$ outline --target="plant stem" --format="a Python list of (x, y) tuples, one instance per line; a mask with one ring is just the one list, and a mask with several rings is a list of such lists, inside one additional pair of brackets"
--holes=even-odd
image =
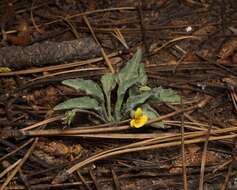
[(109, 117), (104, 104), (102, 106), (102, 114), (101, 114), (105, 121), (104, 120), (105, 123), (109, 121)]
[(108, 118), (111, 123), (113, 120), (111, 112), (111, 97), (112, 96), (108, 95), (107, 100), (107, 106)]

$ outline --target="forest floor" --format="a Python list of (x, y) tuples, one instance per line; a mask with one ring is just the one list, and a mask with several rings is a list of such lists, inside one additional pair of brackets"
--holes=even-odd
[[(0, 189), (17, 190), (73, 189), (122, 190), (188, 190), (204, 189), (211, 190), (237, 189), (237, 141), (237, 9), (237, 0), (128, 0), (124, 1), (108, 0), (60, 0), (34, 0), (5, 0), (0, 2), (1, 43), (0, 52)], [(148, 76), (147, 86), (174, 90), (182, 97), (179, 103), (152, 102), (152, 107), (161, 115), (155, 119), (164, 121), (164, 127), (153, 128), (148, 124), (140, 128), (131, 128), (129, 123), (130, 117), (118, 122), (97, 122), (91, 110), (83, 110), (76, 114), (75, 120), (69, 125), (64, 122), (64, 111), (54, 111), (55, 106), (68, 99), (85, 96), (85, 92), (77, 91), (62, 84), (63, 80), (79, 78), (99, 82), (101, 76), (106, 73), (118, 73), (134, 55), (137, 49), (142, 49), (142, 63)], [(112, 93), (112, 108), (116, 99), (116, 93)]]

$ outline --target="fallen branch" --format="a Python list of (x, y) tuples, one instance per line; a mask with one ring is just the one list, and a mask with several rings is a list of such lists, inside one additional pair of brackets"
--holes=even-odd
[(20, 69), (28, 67), (39, 67), (66, 62), (75, 59), (84, 59), (95, 56), (100, 54), (100, 49), (97, 45), (92, 38), (83, 38), (79, 40), (66, 41), (60, 42), (51, 42), (47, 41), (42, 43), (36, 43), (30, 46), (25, 47), (15, 46), (4, 47), (0, 49), (0, 67), (8, 67), (11, 69)]

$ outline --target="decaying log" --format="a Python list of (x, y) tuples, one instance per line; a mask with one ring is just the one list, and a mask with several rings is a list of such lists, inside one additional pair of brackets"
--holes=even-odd
[(41, 67), (46, 65), (50, 65), (57, 64), (65, 62), (76, 59), (85, 59), (90, 57), (94, 57), (100, 53), (100, 49), (99, 47), (92, 38), (81, 38), (83, 39), (69, 41), (57, 42), (51, 42), (47, 41), (42, 43), (36, 43), (30, 46), (24, 47), (18, 46), (14, 46), (4, 47), (0, 49), (0, 67), (8, 67), (12, 69), (21, 69), (29, 67)]

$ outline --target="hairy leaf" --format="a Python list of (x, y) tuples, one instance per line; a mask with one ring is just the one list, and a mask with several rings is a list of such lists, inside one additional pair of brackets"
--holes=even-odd
[[(142, 109), (145, 115), (147, 115), (149, 119), (154, 119), (160, 116), (155, 109), (154, 109), (148, 104), (144, 104), (142, 107)], [(150, 124), (152, 127), (157, 128), (165, 128), (164, 121), (160, 121), (158, 122), (157, 122)]]
[(69, 80), (64, 80), (62, 83), (79, 91), (85, 91), (87, 94), (92, 96), (96, 98), (101, 102), (104, 102), (104, 96), (102, 91), (98, 84), (92, 81), (93, 80), (76, 79), (67, 79)]
[[(122, 86), (124, 86), (121, 84), (124, 84), (131, 79), (137, 77), (139, 73), (138, 74), (139, 70), (140, 64), (142, 57), (142, 53), (141, 49), (138, 49), (136, 53), (134, 55), (120, 71), (118, 75), (119, 84)], [(136, 76), (132, 75), (135, 74)]]
[(139, 83), (143, 86), (145, 86), (147, 82), (148, 78), (145, 71), (145, 67), (144, 64), (140, 64), (139, 69), (139, 80), (140, 78)]
[(100, 108), (99, 103), (95, 99), (88, 97), (81, 97), (77, 98), (73, 98), (65, 101), (61, 103), (54, 107), (55, 112), (56, 110), (60, 110), (75, 109), (77, 109), (75, 108), (85, 110), (87, 109), (100, 110)]
[(101, 77), (101, 81), (103, 89), (105, 93), (106, 97), (110, 97), (111, 91), (115, 88), (116, 84), (116, 75), (115, 75), (111, 73), (108, 73), (106, 74)]
[(154, 100), (157, 100), (161, 102), (177, 103), (180, 103), (181, 98), (177, 93), (177, 92), (171, 89), (164, 89), (161, 87), (158, 88), (155, 88), (153, 89), (154, 93)]
[(153, 96), (153, 92), (151, 91), (145, 91), (147, 92), (143, 92), (138, 95), (132, 96), (129, 97), (126, 103), (125, 108), (126, 112), (125, 110), (126, 114), (127, 112), (132, 110), (137, 107), (137, 106), (145, 103), (149, 98)]
[(115, 88), (116, 84), (116, 75), (115, 75), (111, 73), (108, 73), (106, 74), (101, 77), (101, 81), (104, 92), (106, 96), (106, 101), (108, 116), (108, 118), (111, 122), (113, 119), (111, 113), (111, 91)]
[(129, 60), (125, 67), (124, 66), (118, 74), (118, 83), (117, 100), (115, 107), (115, 109), (116, 119), (119, 120), (121, 116), (120, 112), (124, 97), (125, 94), (128, 89), (134, 85), (139, 82), (140, 78), (139, 77), (139, 70), (140, 64), (142, 57), (142, 53), (141, 49), (138, 49), (134, 56), (133, 56), (131, 60)]

